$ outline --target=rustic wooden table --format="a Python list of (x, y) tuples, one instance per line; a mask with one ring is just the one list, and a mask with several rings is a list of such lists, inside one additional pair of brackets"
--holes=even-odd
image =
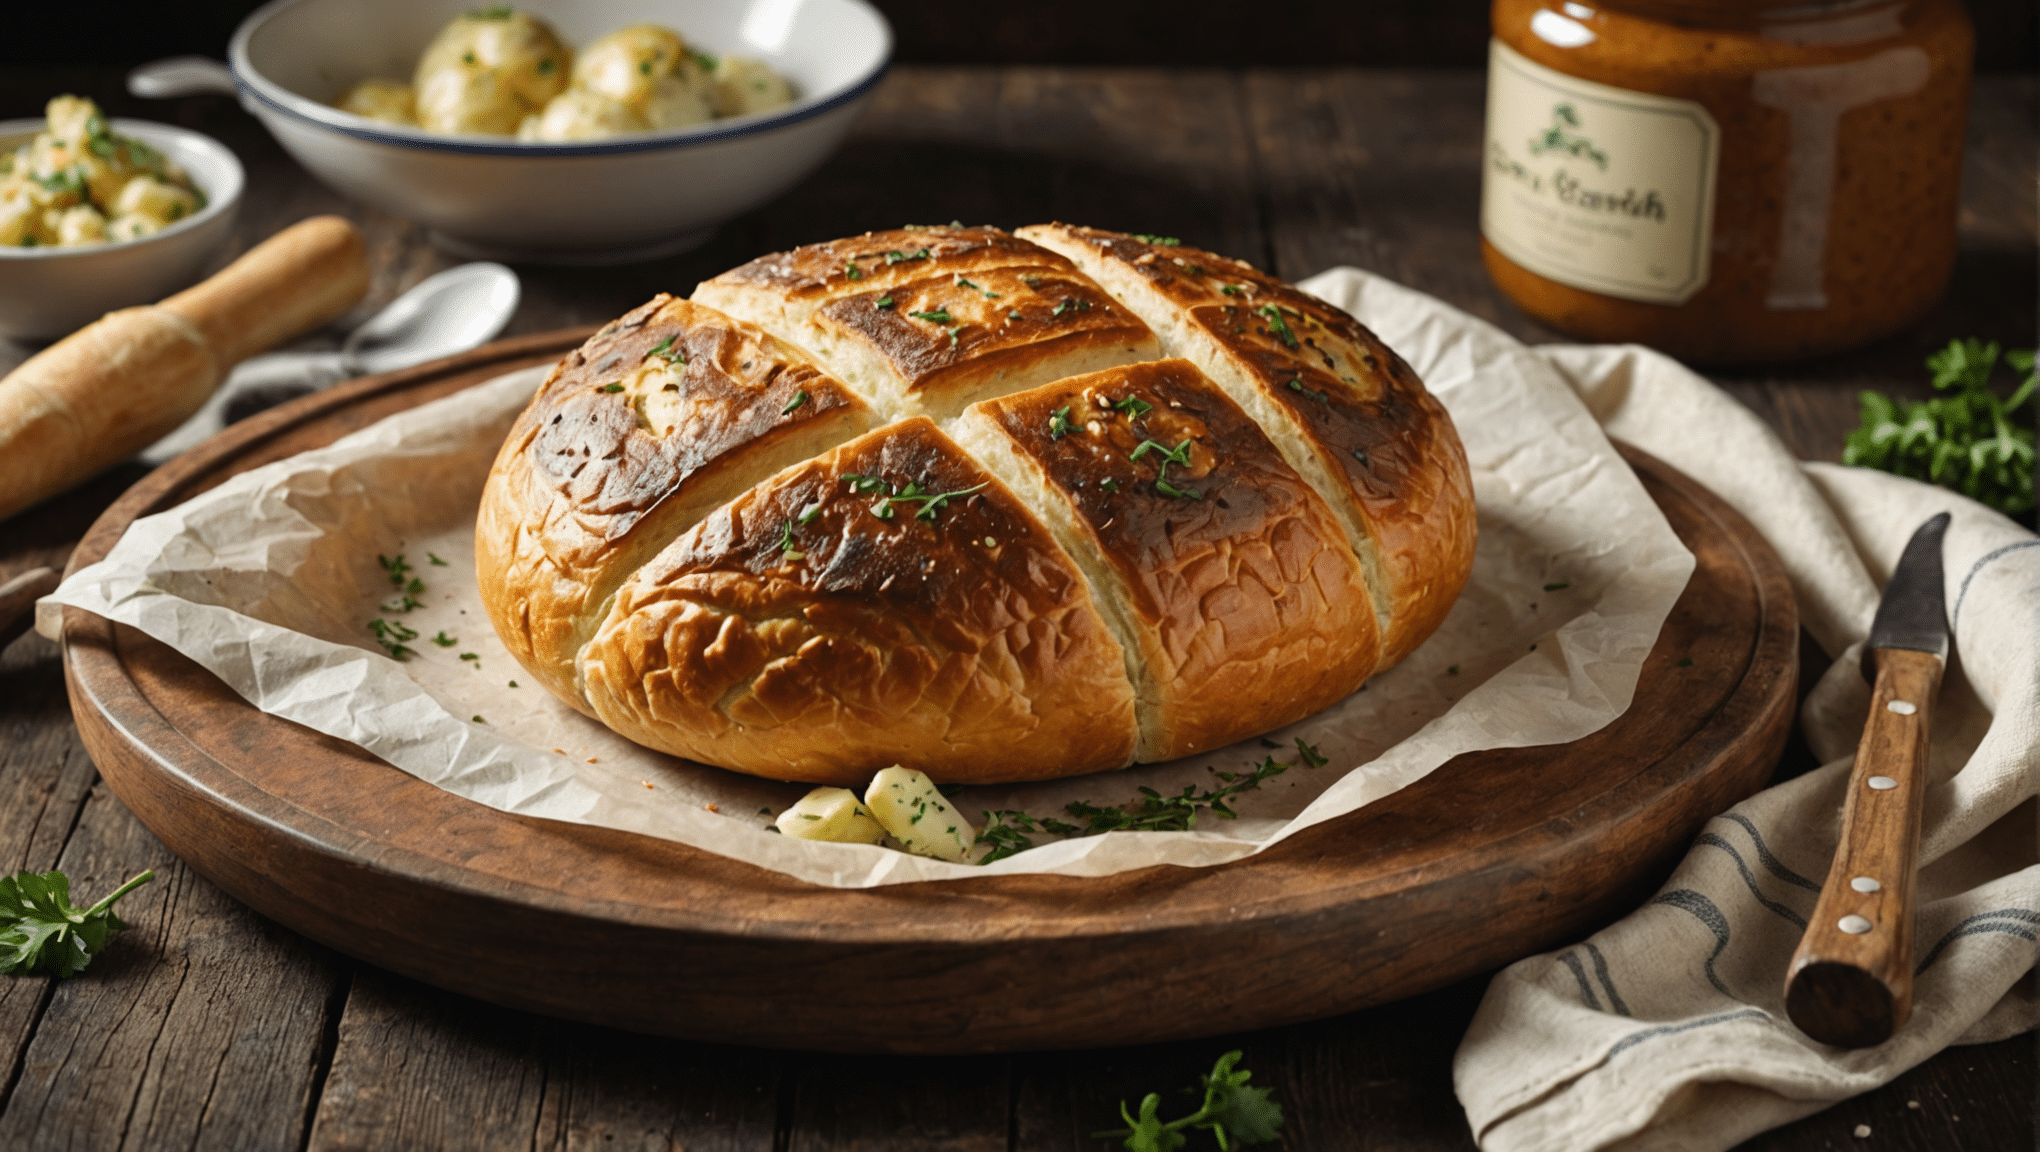
[[(0, 868), (65, 869), (83, 893), (102, 893), (145, 867), (159, 876), (120, 907), (133, 926), (78, 980), (0, 979), (0, 1148), (289, 1148), (1090, 1149), (1090, 1131), (1116, 1124), (1118, 1101), (1186, 1084), (1231, 1046), (1287, 1107), (1289, 1149), (1471, 1149), (1473, 1141), (1451, 1091), (1449, 1060), (1486, 983), (1478, 978), (1405, 1002), (1314, 1023), (1177, 1045), (945, 1059), (809, 1055), (683, 1043), (542, 1018), (443, 993), (353, 961), (264, 920), (183, 867), (104, 789), (71, 724), (57, 648), (31, 634), (0, 654)], [(1050, 218), (1177, 235), (1297, 279), (1338, 263), (1358, 264), (1439, 296), (1534, 342), (1557, 339), (1497, 296), (1478, 264), (1476, 223), (1483, 77), (1471, 72), (1230, 72), (914, 67), (895, 71), (847, 147), (801, 186), (686, 256), (619, 270), (520, 268), (525, 290), (510, 335), (599, 321), (765, 251), (910, 220), (959, 218), (1011, 226)], [(1984, 77), (1972, 105), (1958, 274), (1949, 300), (1915, 332), (1827, 362), (1713, 374), (1807, 459), (1837, 459), (1860, 386), (1924, 395), (1923, 355), (1955, 335), (1982, 335), (2027, 348), (2035, 344), (2035, 165), (2040, 78)], [(1748, 1143), (1750, 1150), (2033, 1148), (2035, 1047), (2028, 1037), (1944, 1052), (1890, 1085)], [(363, 313), (458, 259), (431, 247), (417, 227), (353, 206), (311, 180), (232, 102), (215, 96), (153, 105), (125, 98), (113, 70), (25, 68), (0, 76), (0, 116), (31, 116), (56, 91), (92, 93), (116, 113), (188, 124), (227, 142), (250, 168), (237, 249), (313, 212), (348, 214), (368, 236), (376, 277)], [(0, 579), (63, 559), (93, 517), (141, 473), (132, 464), (0, 528)], [(0, 372), (32, 351), (0, 340)], [(1804, 751), (1789, 751), (1782, 773), (1804, 768)]]

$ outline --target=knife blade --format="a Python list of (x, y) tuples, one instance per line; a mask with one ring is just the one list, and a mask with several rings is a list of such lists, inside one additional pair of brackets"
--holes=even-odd
[(1903, 1026), (1910, 1014), (1918, 846), (1933, 703), (1949, 650), (1942, 561), (1942, 540), (1951, 517), (1944, 511), (1920, 526), (1909, 541), (1881, 599), (1863, 653), (1863, 672), (1873, 685), (1871, 707), (1846, 790), (1840, 842), (1804, 936), (1788, 968), (1785, 999), (1788, 1017), (1809, 1037), (1837, 1047), (1860, 1048), (1881, 1044)]

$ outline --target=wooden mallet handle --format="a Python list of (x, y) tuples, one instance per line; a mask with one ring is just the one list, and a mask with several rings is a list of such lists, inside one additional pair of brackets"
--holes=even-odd
[(1815, 1040), (1838, 1047), (1865, 1048), (1887, 1041), (1908, 1020), (1911, 1004), (1917, 862), (1932, 705), (1945, 667), (1940, 655), (1893, 648), (1876, 650), (1877, 672), (1870, 713), (1848, 784), (1839, 846), (1807, 929), (1788, 969), (1785, 1007), (1794, 1024)]
[(194, 414), (236, 362), (342, 315), (366, 294), (369, 278), (363, 241), (348, 221), (327, 215), (306, 220), (271, 237), (204, 282), (161, 303), (116, 311), (49, 347), (0, 380), (0, 520), (66, 490), (159, 439)]

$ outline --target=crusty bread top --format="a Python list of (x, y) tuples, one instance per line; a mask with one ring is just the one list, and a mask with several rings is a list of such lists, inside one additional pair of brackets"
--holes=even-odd
[(895, 761), (955, 782), (1052, 778), (1203, 751), (1324, 709), (1434, 630), (1471, 569), (1474, 517), (1465, 460), (1449, 420), (1405, 365), (1349, 316), (1230, 259), (1090, 230), (1043, 225), (1017, 237), (989, 228), (914, 228), (819, 244), (758, 260), (699, 285), (691, 303), (661, 298), (608, 327), (556, 369), (508, 440), (485, 490), (476, 543), (485, 607), (513, 653), (549, 688), (638, 743), (758, 775), (848, 785)]
[(571, 677), (574, 654), (592, 628), (597, 607), (626, 576), (702, 515), (777, 470), (858, 434), (873, 423), (868, 406), (799, 351), (750, 326), (663, 294), (596, 333), (557, 365), (506, 439), (486, 489), (477, 536), (478, 577), (505, 642), (533, 672), (571, 701), (579, 698)]
[(1166, 354), (1189, 356), (1223, 385), (1251, 387), (1256, 399), (1304, 435), (1315, 466), (1293, 454), (1301, 471), (1341, 482), (1340, 504), (1383, 595), (1378, 600), (1385, 638), (1384, 664), (1394, 663), (1437, 628), (1469, 574), (1476, 533), (1470, 471), (1450, 418), (1405, 362), (1352, 316), (1240, 261), (1181, 245), (1163, 245), (1097, 229), (1055, 224), (1023, 228), (1020, 234), (1076, 257), (1110, 285), (1132, 272), (1153, 297), (1166, 302), (1167, 317), (1147, 313), (1129, 291), (1120, 294), (1160, 332)]
[(1345, 695), (1374, 668), (1379, 649), (1374, 612), (1359, 564), (1331, 510), (1241, 409), (1185, 359), (1121, 366), (978, 405), (1059, 492), (1116, 577), (1113, 597), (1131, 609), (1126, 643), (1136, 648), (1145, 710), (1143, 760), (1184, 756), (1310, 715)]
[(509, 436), (505, 451), (528, 441), (533, 467), (569, 501), (592, 536), (614, 541), (694, 474), (774, 433), (848, 409), (864, 410), (864, 402), (798, 350), (755, 328), (686, 301), (663, 294), (602, 329), (557, 366)]
[(654, 747), (786, 779), (861, 785), (879, 760), (945, 765), (944, 780), (1028, 780), (1123, 766), (1131, 759), (1135, 719), (1121, 651), (1099, 619), (1084, 580), (1047, 530), (1025, 506), (925, 418), (885, 427), (748, 491), (685, 534), (623, 586), (582, 660), (589, 701), (610, 726)]
[(759, 324), (790, 341), (811, 346), (835, 373), (868, 390), (890, 413), (949, 416), (980, 397), (1108, 366), (1153, 358), (1160, 351), (1147, 327), (1063, 257), (994, 228), (933, 228), (876, 233), (814, 245), (753, 261), (698, 286), (694, 299)]

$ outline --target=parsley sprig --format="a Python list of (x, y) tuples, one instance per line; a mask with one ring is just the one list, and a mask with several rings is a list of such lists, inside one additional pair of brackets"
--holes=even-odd
[(1158, 1115), (1162, 1097), (1154, 1092), (1143, 1098), (1138, 1116), (1130, 1113), (1122, 1100), (1120, 1112), (1128, 1127), (1092, 1133), (1093, 1139), (1122, 1139), (1128, 1152), (1173, 1152), (1189, 1142), (1184, 1130), (1212, 1131), (1222, 1151), (1279, 1141), (1283, 1116), (1280, 1105), (1271, 1098), (1271, 1089), (1250, 1087), (1251, 1071), (1235, 1068), (1244, 1054), (1237, 1049), (1220, 1056), (1211, 1073), (1199, 1077), (1205, 1100), (1196, 1112), (1173, 1121), (1163, 1122)]
[(2036, 389), (2035, 353), (2031, 350), (2006, 352), (2003, 359), (2025, 377), (2009, 399), (2001, 399), (1989, 385), (2001, 352), (1998, 343), (1972, 339), (1956, 340), (1926, 359), (1938, 397), (1908, 403), (1871, 390), (1859, 394), (1861, 426), (1846, 437), (1843, 463), (1868, 467), (1944, 486), (2007, 514), (2015, 515), (2034, 508), (2035, 433), (2030, 421), (2021, 427), (2012, 416), (2032, 399)]
[(85, 910), (70, 904), (68, 877), (60, 871), (37, 874), (26, 870), (10, 878), (0, 878), (0, 974), (21, 974), (40, 970), (64, 979), (80, 973), (105, 943), (110, 933), (127, 927), (111, 910), (117, 900), (155, 877), (151, 869), (127, 881), (114, 892)]

